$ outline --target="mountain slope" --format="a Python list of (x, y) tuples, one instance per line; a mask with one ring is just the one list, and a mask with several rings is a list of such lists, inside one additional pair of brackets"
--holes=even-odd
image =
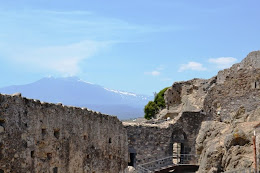
[(57, 103), (60, 102), (66, 105), (71, 105), (76, 106), (85, 107), (108, 114), (117, 115), (119, 119), (126, 119), (139, 117), (143, 117), (143, 107), (148, 101), (153, 98), (149, 96), (139, 95), (132, 93), (119, 91), (115, 90), (111, 90), (98, 85), (93, 84), (83, 81), (78, 78), (74, 77), (62, 78), (55, 78), (51, 77), (49, 78), (44, 78), (31, 84), (11, 86), (3, 88), (0, 88), (0, 92), (7, 94), (12, 94), (16, 92), (20, 92), (24, 96), (30, 98), (38, 99), (42, 101)]

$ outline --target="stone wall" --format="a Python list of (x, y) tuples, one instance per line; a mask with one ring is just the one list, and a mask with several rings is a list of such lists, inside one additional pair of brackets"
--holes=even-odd
[(161, 127), (157, 125), (138, 125), (133, 124), (129, 125), (125, 125), (126, 130), (127, 130), (129, 142), (129, 152), (131, 153), (135, 153), (136, 155), (136, 165), (149, 162), (157, 159), (162, 158), (169, 156), (172, 151), (172, 146), (171, 142), (172, 130), (170, 127)]
[(182, 144), (181, 154), (196, 154), (195, 143), (196, 145), (196, 139), (202, 122), (205, 118), (205, 115), (199, 112), (184, 112), (180, 118), (170, 121), (166, 121), (160, 124), (152, 124), (144, 123), (140, 124), (136, 123), (124, 123), (124, 125), (127, 130), (129, 141), (129, 151), (135, 153), (136, 153), (136, 163), (137, 165), (160, 159), (174, 155), (173, 154), (173, 144), (176, 143)]
[(121, 122), (116, 117), (105, 115), (85, 109), (54, 104), (46, 103), (41, 103), (40, 101), (24, 98), (19, 95), (10, 96), (10, 95), (0, 95), (0, 171), (4, 171), (5, 173), (12, 172), (12, 173), (19, 172), (25, 173), (30, 172), (61, 173), (70, 172), (98, 173), (102, 172), (107, 173), (113, 173), (120, 172), (127, 168), (128, 158), (128, 147), (126, 131)]
[[(218, 81), (216, 85), (209, 90), (204, 102), (204, 109), (208, 116), (215, 120), (224, 122), (231, 123), (260, 120), (259, 117), (255, 117), (249, 116), (251, 112), (256, 110), (259, 104), (260, 100), (259, 84), (260, 78), (260, 68), (255, 68), (245, 67), (243, 62), (248, 62), (247, 58), (239, 64), (235, 64), (232, 68), (224, 70), (225, 71), (229, 71), (229, 73), (225, 73), (224, 77), (222, 76), (224, 72), (220, 72), (218, 76)], [(258, 60), (260, 64), (260, 56)]]
[(168, 88), (164, 94), (164, 99), (166, 104), (166, 108), (157, 114), (157, 118), (168, 118), (166, 117), (174, 118), (179, 115), (179, 116), (184, 112), (198, 112), (202, 110), (203, 109), (204, 101), (205, 98), (209, 89), (214, 85), (216, 81), (216, 77), (207, 80), (201, 79), (193, 79), (188, 81), (182, 82), (175, 82), (169, 89)]
[[(195, 147), (196, 143), (196, 139), (198, 135), (199, 131), (201, 127), (201, 123), (207, 118), (204, 113), (200, 112), (183, 112), (182, 116), (181, 116), (175, 124), (173, 124), (173, 134), (172, 138), (173, 142), (183, 143), (185, 151), (183, 152), (186, 154), (196, 154), (196, 149)], [(184, 138), (180, 138), (180, 136), (182, 133)]]

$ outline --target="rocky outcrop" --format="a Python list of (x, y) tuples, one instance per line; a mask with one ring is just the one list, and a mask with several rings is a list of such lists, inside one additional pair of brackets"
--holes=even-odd
[[(159, 118), (165, 118), (169, 117), (173, 118), (175, 122), (187, 112), (199, 112), (205, 116), (201, 118), (203, 122), (197, 135), (196, 144), (196, 150), (200, 157), (199, 161), (200, 167), (198, 172), (220, 172), (242, 168), (247, 168), (252, 167), (253, 161), (253, 156), (252, 137), (255, 124), (259, 123), (260, 119), (260, 69), (260, 51), (255, 51), (248, 54), (248, 56), (241, 62), (233, 65), (231, 68), (220, 71), (216, 76), (208, 80), (200, 79), (195, 79), (184, 82), (175, 82), (165, 93), (164, 98), (166, 102), (166, 109), (162, 110), (157, 116)], [(189, 122), (189, 126), (193, 125)]]
[(165, 118), (169, 117), (173, 119), (174, 118), (181, 115), (184, 112), (199, 112), (203, 110), (204, 101), (209, 89), (214, 85), (216, 81), (216, 76), (208, 80), (202, 79), (195, 79), (183, 82), (176, 82), (168, 89), (166, 91), (164, 95), (164, 99), (166, 104), (166, 108), (161, 111), (160, 112), (157, 116), (157, 118)]
[(203, 122), (198, 136), (196, 140), (196, 144), (197, 154), (201, 155), (199, 161), (200, 167), (198, 172), (212, 172), (212, 168), (215, 168), (213, 172), (221, 172), (243, 168), (247, 168), (252, 167), (253, 161), (253, 148), (252, 143), (253, 127), (257, 122), (249, 122), (241, 123), (235, 127), (232, 127), (232, 125), (221, 122), (215, 121), (206, 121)]
[(200, 154), (200, 167), (198, 172), (222, 172), (235, 169), (252, 167), (254, 154), (253, 153), (252, 139), (254, 127), (259, 122), (260, 118), (259, 116), (260, 110), (259, 102), (260, 102), (259, 82), (260, 78), (260, 51), (256, 51), (250, 53), (241, 63), (235, 64), (230, 68), (219, 72), (217, 76), (215, 85), (209, 89), (205, 97), (203, 108), (208, 118), (208, 121), (203, 122), (196, 141), (196, 145), (197, 153)]
[(253, 52), (248, 55), (241, 63), (233, 65), (230, 69), (227, 69), (219, 72), (217, 76), (217, 81), (216, 85), (209, 90), (205, 98), (204, 105), (204, 109), (207, 114), (214, 119), (228, 123), (232, 123), (248, 121), (248, 117), (252, 120), (257, 120), (257, 117), (252, 117), (252, 113), (258, 108), (258, 104), (260, 100), (260, 94), (259, 90), (260, 88), (259, 84), (260, 78), (260, 67), (256, 64), (260, 64), (260, 52)]

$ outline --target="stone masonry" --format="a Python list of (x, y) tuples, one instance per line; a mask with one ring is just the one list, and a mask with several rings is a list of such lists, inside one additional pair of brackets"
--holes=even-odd
[(173, 144), (177, 143), (181, 144), (181, 154), (196, 154), (195, 143), (197, 135), (201, 126), (201, 124), (205, 117), (205, 115), (198, 112), (183, 112), (181, 117), (169, 121), (165, 121), (159, 124), (143, 123), (140, 124), (133, 122), (132, 123), (126, 122), (123, 123), (127, 131), (129, 142), (129, 152), (135, 154), (136, 160), (135, 164), (137, 165), (153, 161), (167, 157), (173, 156)]
[(41, 101), (24, 98), (19, 95), (0, 95), (0, 172), (25, 173), (40, 173), (75, 173), (115, 173), (122, 172), (127, 168), (128, 158), (128, 144), (126, 131), (122, 124), (116, 117), (105, 115), (82, 108), (64, 106), (60, 104), (41, 103)]

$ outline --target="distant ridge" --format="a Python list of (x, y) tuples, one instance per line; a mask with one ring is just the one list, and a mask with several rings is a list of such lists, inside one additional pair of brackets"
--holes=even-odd
[(0, 93), (11, 94), (18, 92), (22, 93), (22, 95), (29, 98), (38, 99), (42, 101), (57, 103), (60, 102), (66, 105), (70, 105), (75, 106), (84, 107), (107, 114), (116, 115), (120, 120), (141, 117), (143, 117), (143, 108), (149, 101), (153, 99), (152, 96), (141, 95), (129, 92), (115, 90), (106, 88), (99, 85), (93, 84), (82, 80), (76, 77), (58, 78), (51, 77), (47, 77), (39, 80), (33, 83), (28, 84), (24, 85), (16, 85), (0, 88)]

